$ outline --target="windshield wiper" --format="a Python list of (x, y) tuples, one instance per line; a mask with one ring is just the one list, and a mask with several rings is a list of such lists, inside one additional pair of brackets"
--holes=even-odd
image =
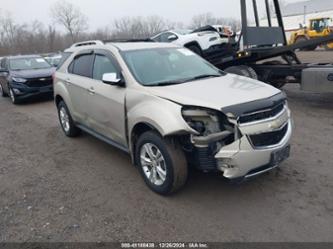
[(189, 80), (198, 80), (208, 78), (216, 77), (220, 77), (223, 75), (217, 74), (202, 74), (204, 75), (199, 75), (192, 78)]
[(161, 82), (150, 84), (151, 85), (146, 85), (151, 87), (158, 86), (165, 86), (174, 85), (181, 84), (187, 82), (187, 80), (177, 80), (173, 81)]
[(224, 75), (216, 74), (205, 74), (201, 75), (185, 79), (163, 82), (154, 83), (150, 85), (146, 85), (151, 87), (158, 86), (167, 86), (172, 85), (181, 84), (189, 82), (206, 78), (216, 77), (220, 77)]

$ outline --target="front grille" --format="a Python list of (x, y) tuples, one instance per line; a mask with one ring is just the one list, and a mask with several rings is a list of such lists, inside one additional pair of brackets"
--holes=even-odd
[(217, 164), (216, 159), (215, 159), (213, 150), (215, 150), (210, 146), (208, 147), (201, 148), (199, 147), (195, 149), (194, 158), (194, 163), (197, 169), (211, 171), (213, 171), (217, 169)]
[(274, 145), (279, 144), (286, 134), (288, 129), (288, 124), (286, 124), (282, 129), (275, 131), (266, 133), (262, 133), (257, 135), (250, 135), (249, 138), (253, 146), (258, 147), (270, 146)]
[(49, 86), (53, 84), (53, 82), (52, 77), (39, 77), (41, 78), (36, 78), (28, 79), (26, 83), (25, 84), (30, 87), (40, 87)]
[(284, 103), (280, 103), (280, 104), (270, 109), (268, 109), (247, 114), (242, 115), (239, 120), (241, 124), (242, 123), (247, 123), (261, 120), (270, 118), (275, 116), (280, 113), (283, 109), (284, 107)]

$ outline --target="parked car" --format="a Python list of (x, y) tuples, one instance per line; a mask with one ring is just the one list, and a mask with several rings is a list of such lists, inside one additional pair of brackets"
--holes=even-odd
[(207, 172), (221, 172), (226, 178), (234, 180), (246, 179), (268, 171), (276, 167), (289, 156), (290, 147), (289, 143), (292, 132), (291, 118), (285, 94), (273, 87), (253, 79), (226, 73), (216, 68), (190, 50), (172, 44), (148, 42), (124, 42), (82, 47), (72, 53), (55, 74), (54, 87), (55, 100), (62, 129), (67, 137), (75, 137), (84, 131), (130, 154), (132, 161), (138, 168), (146, 184), (154, 191), (163, 195), (171, 193), (182, 187), (186, 182), (189, 166)]
[(62, 58), (62, 55), (60, 54), (55, 54), (53, 55), (44, 57), (44, 58), (51, 66), (56, 67), (57, 67), (60, 62)]
[(208, 31), (220, 33), (219, 34), (222, 40), (222, 43), (226, 44), (227, 43), (231, 44), (236, 42), (236, 33), (233, 31), (231, 26), (221, 25), (206, 25), (195, 30), (192, 32), (204, 32)]
[(36, 95), (47, 94), (52, 94), (53, 90), (53, 84), (52, 75), (56, 70), (40, 56), (34, 55), (26, 55), (24, 56), (15, 56), (5, 57), (1, 60), (0, 79), (0, 95), (4, 97), (9, 95), (12, 103), (16, 104), (22, 100)]
[(173, 43), (177, 45), (185, 47), (200, 55), (204, 55), (215, 51), (219, 49), (219, 47), (222, 43), (220, 35), (215, 31), (211, 31), (193, 32), (190, 30), (173, 30), (169, 31), (163, 32), (151, 38), (153, 41), (160, 42), (169, 43)]

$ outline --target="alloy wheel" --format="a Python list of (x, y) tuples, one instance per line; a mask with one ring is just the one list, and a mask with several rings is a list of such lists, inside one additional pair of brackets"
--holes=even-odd
[(16, 102), (16, 98), (14, 93), (12, 89), (11, 90), (10, 88), (9, 93), (12, 103), (15, 103)]
[(66, 131), (64, 132), (69, 132), (70, 128), (69, 116), (65, 108), (63, 107), (61, 107), (59, 111), (59, 113), (61, 124), (63, 128)]
[(160, 186), (164, 184), (167, 175), (166, 164), (165, 160), (161, 152), (157, 146), (151, 143), (145, 143), (141, 148), (140, 152), (140, 156), (141, 166), (146, 177), (153, 184), (157, 186)]

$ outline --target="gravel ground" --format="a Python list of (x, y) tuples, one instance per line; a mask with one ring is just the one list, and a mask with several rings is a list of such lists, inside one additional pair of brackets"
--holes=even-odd
[[(300, 91), (298, 85), (289, 85), (284, 88), (287, 94), (295, 123), (291, 157), (276, 170), (241, 185), (232, 185), (215, 175), (192, 172), (185, 188), (177, 194), (167, 198), (159, 196), (148, 190), (136, 169), (131, 165), (130, 158), (122, 152), (88, 135), (73, 139), (66, 138), (59, 127), (55, 107), (52, 101), (48, 100), (13, 106), (8, 99), (0, 99), (0, 242), (47, 241), (90, 241), (212, 241), (303, 242), (333, 241), (333, 94), (313, 94)], [(304, 59), (325, 57), (332, 61), (333, 53), (317, 52), (313, 53), (301, 53)]]

